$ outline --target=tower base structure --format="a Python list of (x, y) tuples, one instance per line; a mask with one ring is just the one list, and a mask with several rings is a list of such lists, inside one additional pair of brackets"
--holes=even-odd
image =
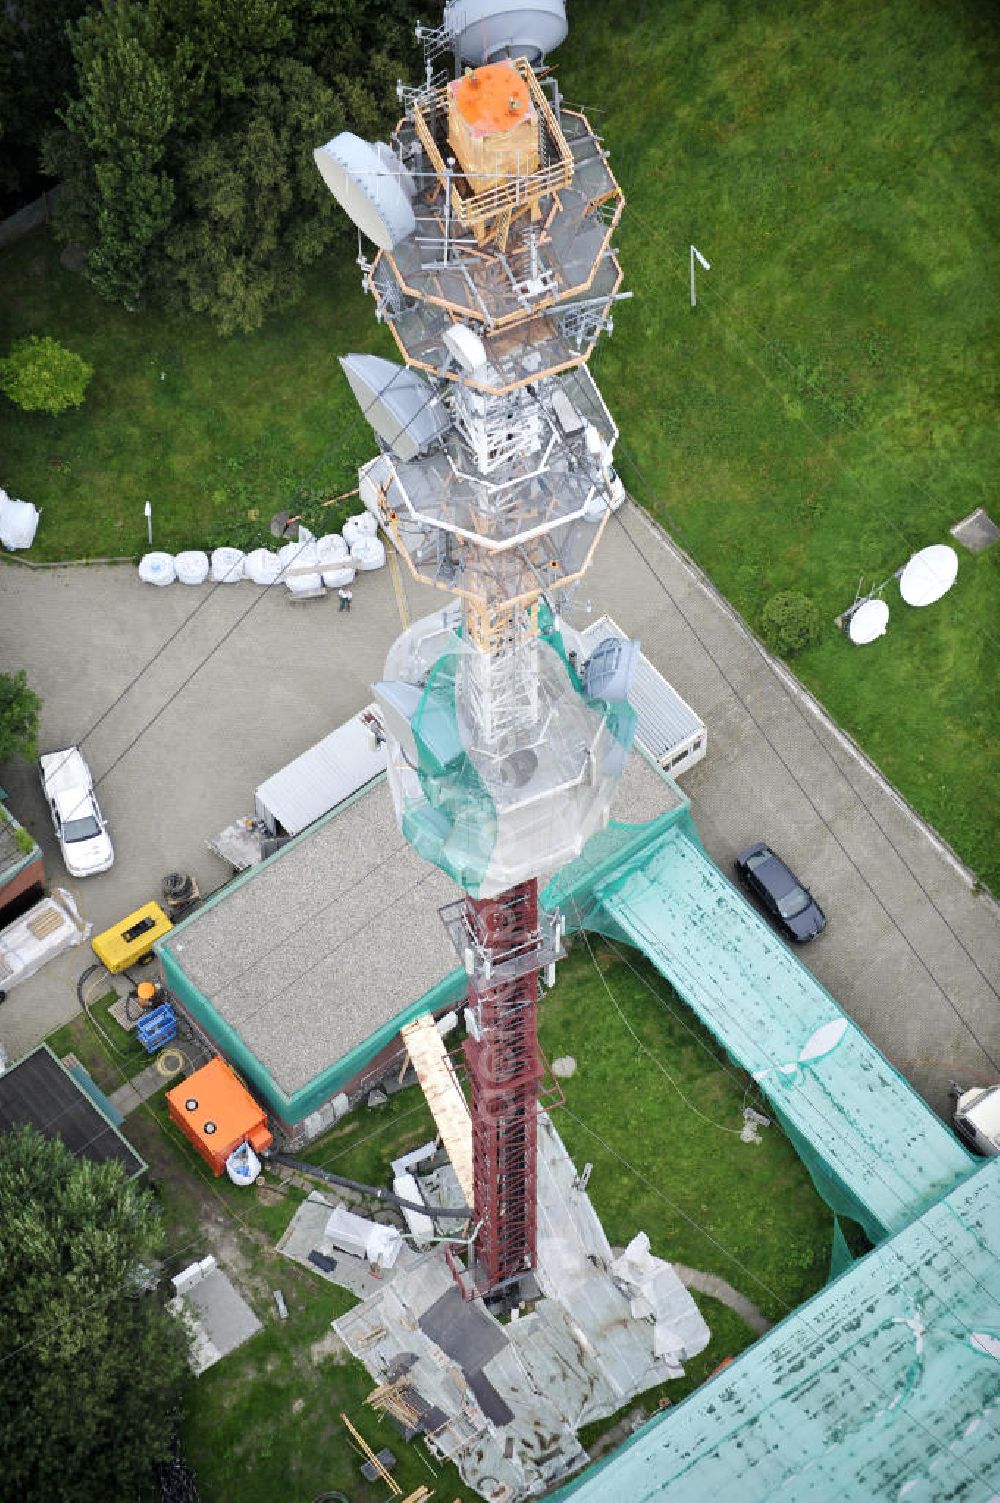
[(537, 1035), (539, 972), (561, 955), (559, 918), (539, 913), (537, 878), (516, 884), (498, 896), (482, 899), (467, 897), (441, 914), (470, 974), (464, 1050), (471, 1096), (473, 1177), (476, 1231), (466, 1274), (453, 1261), (453, 1268), (466, 1296), (497, 1294), (534, 1269), (537, 1256), (537, 1134), (540, 1084), (544, 1071)]

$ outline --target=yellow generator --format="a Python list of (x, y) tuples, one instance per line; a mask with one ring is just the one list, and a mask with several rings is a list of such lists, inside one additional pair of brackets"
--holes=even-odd
[(147, 956), (151, 951), (153, 943), (172, 929), (172, 923), (158, 903), (152, 900), (91, 940), (92, 950), (109, 972), (116, 974), (124, 971)]

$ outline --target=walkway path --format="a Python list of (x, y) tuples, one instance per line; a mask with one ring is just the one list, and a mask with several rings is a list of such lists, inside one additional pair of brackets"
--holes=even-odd
[(771, 1328), (772, 1324), (751, 1301), (718, 1275), (692, 1269), (674, 1262), (672, 1266), (686, 1287), (716, 1299), (737, 1313), (749, 1328), (758, 1335), (762, 1335)]

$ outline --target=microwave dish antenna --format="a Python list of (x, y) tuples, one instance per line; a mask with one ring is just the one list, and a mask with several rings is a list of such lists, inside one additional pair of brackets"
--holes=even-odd
[(413, 194), (413, 184), (409, 174), (387, 146), (368, 142), (349, 132), (343, 132), (313, 152), (314, 158), (326, 185), (357, 228), (381, 250), (389, 251), (414, 232), (416, 223), (410, 200)]
[(921, 550), (912, 557), (902, 571), (899, 581), (901, 596), (906, 603), (915, 607), (922, 607), (935, 602), (948, 592), (956, 579), (958, 567), (958, 558), (955, 550), (947, 545), (937, 544)]
[(535, 0), (534, 5), (516, 5), (507, 0), (449, 0), (444, 10), (444, 26), (453, 38), (456, 53), (464, 63), (479, 64), (494, 62), (509, 57), (523, 57), (534, 66), (563, 41), (568, 33), (565, 0)]
[(890, 614), (888, 605), (882, 599), (870, 599), (862, 602), (852, 610), (848, 625), (848, 634), (850, 641), (856, 645), (866, 645), (883, 636), (887, 629)]

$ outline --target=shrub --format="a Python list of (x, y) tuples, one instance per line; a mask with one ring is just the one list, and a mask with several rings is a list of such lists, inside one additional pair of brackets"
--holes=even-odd
[(82, 404), (87, 386), (93, 374), (93, 369), (82, 357), (67, 349), (50, 337), (33, 335), (15, 341), (7, 358), (0, 361), (0, 387), (15, 404), (25, 410), (46, 412), (53, 415)]
[(801, 651), (817, 638), (820, 630), (820, 621), (817, 609), (812, 600), (799, 592), (791, 591), (782, 591), (772, 595), (765, 605), (762, 615), (762, 630), (765, 641), (775, 650), (785, 656), (792, 656)]

